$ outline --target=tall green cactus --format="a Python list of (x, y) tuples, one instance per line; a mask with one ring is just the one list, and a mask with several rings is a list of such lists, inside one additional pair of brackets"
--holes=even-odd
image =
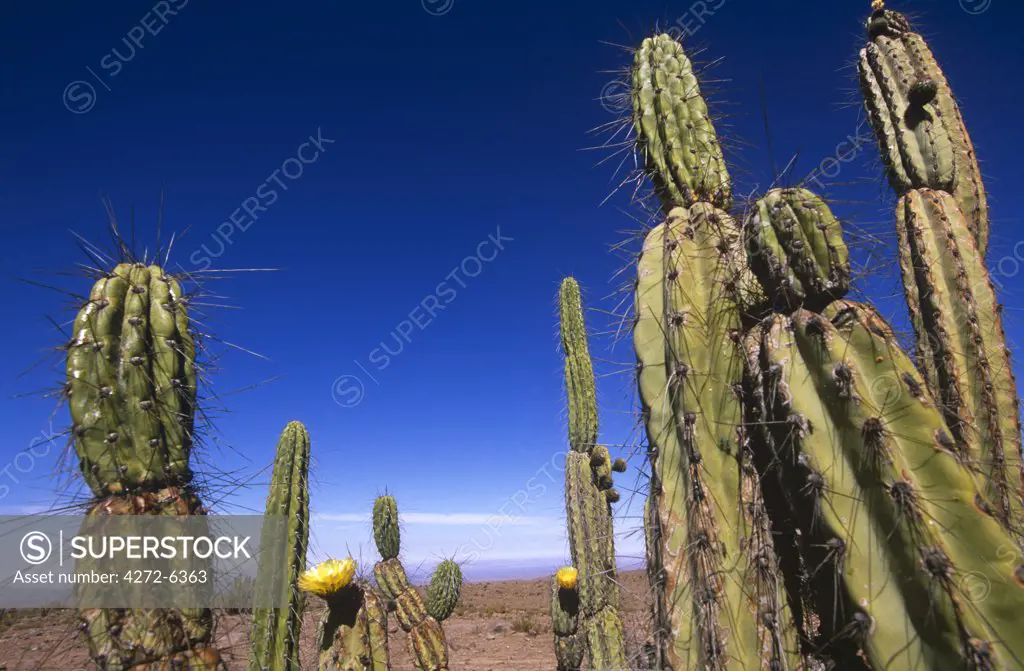
[(560, 325), (562, 349), (565, 361), (566, 394), (569, 411), (569, 434), (570, 450), (566, 457), (565, 490), (566, 513), (571, 555), (575, 569), (579, 572), (578, 594), (581, 613), (580, 622), (591, 668), (600, 671), (625, 668), (627, 662), (622, 623), (618, 612), (619, 598), (611, 505), (619, 497), (612, 487), (612, 462), (607, 447), (596, 445), (598, 430), (595, 376), (587, 342), (587, 336), (579, 284), (571, 277), (563, 280), (559, 292)]
[(973, 148), (951, 90), (924, 40), (911, 30), (907, 18), (878, 4), (868, 23), (869, 44), (861, 51), (859, 71), (865, 102), (898, 196), (897, 224), (903, 282), (917, 341), (917, 362), (932, 393), (939, 401), (962, 458), (986, 477), (985, 493), (1002, 525), (1016, 535), (1024, 550), (1024, 472), (1019, 401), (999, 304), (983, 259), (989, 235), (985, 193)]
[(373, 533), (382, 560), (374, 566), (374, 575), (379, 591), (391, 602), (400, 626), (408, 634), (411, 653), (419, 671), (449, 671), (448, 645), (441, 623), (453, 613), (461, 594), (462, 580), (461, 568), (451, 560), (442, 561), (435, 570), (429, 585), (427, 604), (409, 582), (404, 568), (398, 556), (400, 545), (400, 531), (397, 506), (393, 497), (385, 495), (377, 498), (373, 511)]
[[(256, 584), (257, 598), (266, 593), (275, 594), (284, 605), (279, 608), (254, 608), (250, 640), (252, 647), (248, 671), (300, 671), (299, 644), (302, 614), (300, 606), (301, 593), (296, 582), (305, 567), (309, 530), (309, 505), (308, 476), (310, 453), (310, 439), (306, 428), (295, 420), (286, 426), (279, 440), (266, 507), (265, 516), (283, 517), (287, 522), (287, 537), (267, 538), (267, 542), (261, 542), (261, 553)], [(286, 529), (272, 528), (279, 534)]]
[[(680, 45), (667, 34), (645, 39), (636, 53), (633, 68), (634, 121), (639, 151), (644, 155), (656, 189), (670, 210), (666, 221), (647, 234), (638, 268), (634, 345), (639, 364), (638, 382), (649, 444), (651, 476), (647, 508), (648, 570), (654, 590), (657, 664), (659, 668), (704, 669), (792, 667), (799, 661), (793, 652), (795, 631), (788, 623), (783, 587), (777, 575), (771, 534), (766, 532), (765, 508), (747, 448), (742, 397), (743, 359), (740, 347), (744, 317), (759, 288), (746, 261), (743, 231), (721, 207), (729, 207), (731, 189), (718, 141), (689, 61)], [(651, 144), (654, 137), (672, 138), (677, 147), (672, 161), (652, 161)], [(669, 190), (662, 185), (680, 182), (680, 165), (687, 165), (686, 181), (715, 188)]]
[[(157, 266), (134, 262), (119, 264), (94, 284), (88, 300), (75, 317), (73, 339), (68, 347), (66, 388), (72, 421), (73, 440), (82, 475), (94, 496), (88, 515), (202, 515), (206, 512), (192, 484), (193, 475), (189, 465), (195, 425), (196, 385), (195, 347), (189, 328), (187, 300), (177, 279)], [(213, 626), (212, 612), (205, 608), (180, 609), (83, 609), (79, 612), (91, 656), (100, 668), (116, 671), (131, 668), (140, 671), (165, 668), (214, 669), (222, 665), (219, 652), (212, 646)]]

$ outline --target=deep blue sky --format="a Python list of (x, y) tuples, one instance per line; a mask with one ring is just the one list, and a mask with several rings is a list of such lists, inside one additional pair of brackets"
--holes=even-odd
[[(208, 326), (219, 337), (267, 357), (227, 352), (212, 383), (220, 394), (281, 376), (270, 384), (223, 398), (217, 438), (203, 465), (251, 482), (221, 502), (220, 510), (261, 510), (276, 437), (288, 419), (304, 420), (314, 439), (317, 560), (344, 547), (370, 555), (364, 517), (377, 493), (389, 488), (408, 515), (408, 554), (426, 560), (444, 554), (529, 566), (565, 557), (559, 465), (565, 430), (554, 299), (559, 280), (568, 273), (581, 279), (589, 306), (610, 311), (622, 259), (608, 249), (636, 227), (622, 192), (600, 207), (615, 181), (614, 162), (595, 166), (610, 150), (583, 151), (602, 141), (586, 132), (615, 118), (598, 100), (630, 56), (601, 42), (634, 45), (658, 22), (687, 24), (702, 61), (715, 61), (713, 109), (729, 116), (718, 128), (730, 145), (738, 194), (770, 185), (773, 166), (764, 129), (762, 94), (767, 105), (775, 163), (783, 166), (798, 151), (797, 177), (832, 156), (863, 119), (852, 68), (869, 2), (768, 3), (749, 0), (512, 3), (496, 0), (252, 3), (166, 2), (8, 3), (0, 16), (4, 101), (0, 131), (0, 264), (7, 322), (0, 368), (0, 468), (8, 465), (48, 427), (54, 401), (24, 394), (60, 383), (60, 364), (17, 376), (62, 339), (45, 318), (71, 319), (65, 297), (11, 279), (24, 276), (85, 293), (88, 280), (47, 274), (85, 260), (70, 231), (102, 243), (107, 223), (99, 198), (109, 194), (125, 229), (134, 205), (138, 245), (153, 244), (160, 191), (166, 193), (165, 232), (182, 231), (170, 264), (195, 271), (209, 255), (217, 268), (281, 268), (280, 272), (243, 274), (209, 287), (241, 309), (212, 309)], [(959, 96), (987, 178), (994, 218), (993, 262), (1001, 260), (1011, 338), (1020, 341), (1020, 220), (1015, 211), (1024, 144), (1017, 122), (1024, 98), (1017, 81), (1024, 55), (1017, 33), (1024, 9), (1012, 0), (914, 1), (892, 7), (921, 13), (920, 22)], [(891, 230), (891, 201), (871, 144), (823, 183), (851, 229)], [(629, 337), (612, 350), (609, 338), (591, 345), (602, 370), (603, 440), (614, 445), (633, 439)], [(58, 450), (36, 447), (38, 456), (0, 473), (0, 512), (52, 506)], [(485, 244), (480, 275), (446, 277), (500, 229), (504, 251)], [(280, 188), (269, 176), (298, 172), (297, 151), (311, 161), (316, 148), (302, 144), (318, 134), (333, 142)], [(878, 275), (864, 286), (877, 297), (899, 290), (893, 270), (872, 266)], [(409, 340), (385, 367), (373, 352), (402, 328)], [(399, 324), (433, 295), (445, 307), (432, 319), (418, 309), (419, 326)], [(331, 390), (344, 375), (359, 375), (366, 394), (353, 408), (353, 381)], [(237, 211), (231, 244), (223, 248), (216, 232)], [(241, 209), (250, 197), (268, 207), (254, 222)], [(622, 534), (635, 525), (639, 506), (623, 507)], [(641, 463), (636, 458), (621, 484), (628, 491)], [(594, 330), (608, 329), (608, 315), (593, 313)], [(55, 431), (67, 425), (66, 408), (52, 419)], [(636, 552), (639, 540), (622, 540), (623, 552)]]

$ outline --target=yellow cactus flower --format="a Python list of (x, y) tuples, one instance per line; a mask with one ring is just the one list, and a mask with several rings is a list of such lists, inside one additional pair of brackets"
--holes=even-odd
[(569, 566), (559, 568), (556, 574), (556, 581), (560, 588), (570, 590), (576, 589), (578, 580), (578, 572), (576, 568)]
[(333, 594), (350, 584), (356, 570), (356, 562), (349, 557), (341, 560), (329, 559), (302, 573), (298, 578), (297, 585), (302, 590), (324, 598)]

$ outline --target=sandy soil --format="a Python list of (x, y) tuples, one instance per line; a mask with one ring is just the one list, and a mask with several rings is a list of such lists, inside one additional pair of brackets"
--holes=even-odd
[[(471, 583), (465, 586), (459, 609), (445, 624), (450, 647), (451, 671), (551, 671), (556, 668), (548, 613), (549, 581), (539, 580)], [(0, 618), (0, 671), (58, 670), (63, 671), (93, 671), (72, 610), (12, 611)], [(646, 637), (648, 608), (646, 576), (638, 571), (620, 575), (623, 590), (622, 611), (629, 646), (635, 653)], [(248, 642), (248, 615), (222, 615), (218, 620), (218, 646), (226, 654), (229, 669), (246, 669)], [(393, 671), (415, 671), (407, 646), (407, 637), (390, 617), (390, 644)], [(315, 604), (305, 614), (303, 632), (303, 669), (315, 669), (314, 640), (319, 604)]]

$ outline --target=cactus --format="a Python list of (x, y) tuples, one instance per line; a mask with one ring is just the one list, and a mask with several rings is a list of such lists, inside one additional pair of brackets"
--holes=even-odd
[(397, 506), (393, 497), (385, 495), (377, 498), (374, 505), (373, 533), (382, 560), (374, 566), (374, 576), (379, 590), (392, 604), (400, 626), (409, 635), (409, 646), (418, 671), (448, 671), (449, 662), (447, 642), (441, 622), (451, 615), (458, 603), (462, 585), (461, 569), (451, 560), (442, 561), (435, 570), (428, 588), (428, 602), (424, 603), (419, 593), (410, 585), (404, 568), (398, 556), (400, 545), (400, 532)]
[[(572, 562), (579, 573), (578, 598), (582, 613), (580, 625), (583, 631), (591, 668), (599, 671), (624, 668), (627, 662), (622, 627), (618, 612), (619, 593), (614, 545), (614, 530), (610, 503), (618, 501), (619, 495), (612, 487), (613, 462), (607, 448), (596, 444), (598, 429), (595, 377), (589, 351), (579, 284), (572, 277), (562, 280), (559, 293), (561, 342), (565, 363), (565, 379), (569, 419), (570, 450), (566, 456), (565, 481), (566, 513)], [(578, 643), (574, 638), (573, 649), (567, 652), (571, 658)], [(556, 636), (556, 646), (564, 639)]]
[[(87, 515), (205, 515), (205, 510), (193, 485), (189, 463), (193, 442), (197, 383), (194, 342), (188, 326), (187, 302), (178, 280), (157, 266), (135, 262), (119, 264), (95, 282), (88, 300), (75, 317), (73, 338), (68, 347), (65, 392), (69, 401), (74, 446), (82, 475), (94, 496)], [(98, 666), (107, 670), (176, 668), (212, 669), (221, 667), (220, 653), (212, 647), (213, 618), (210, 609), (83, 609), (79, 613), (91, 656)]]
[(94, 284), (89, 299), (74, 321), (74, 337), (67, 350), (67, 392), (73, 425), (74, 443), (83, 477), (96, 497), (168, 486), (187, 486), (193, 478), (188, 462), (192, 447), (196, 393), (195, 348), (188, 328), (187, 303), (177, 279), (166, 274), (160, 267), (124, 262)]
[(812, 310), (823, 307), (833, 300), (844, 297), (849, 288), (851, 271), (848, 250), (842, 236), (842, 226), (822, 199), (806, 189), (772, 189), (756, 202), (746, 220), (744, 227), (749, 265), (766, 291), (782, 303), (776, 307), (787, 310), (802, 306)]
[(579, 632), (580, 606), (578, 588), (578, 571), (573, 567), (562, 567), (552, 579), (552, 593), (550, 607), (550, 612), (554, 633), (554, 643), (557, 666), (557, 671), (580, 671), (583, 662), (585, 650), (584, 642)]
[(261, 542), (261, 558), (256, 584), (257, 595), (269, 593), (277, 594), (284, 605), (277, 609), (254, 608), (250, 639), (252, 647), (248, 671), (299, 671), (299, 641), (302, 614), (299, 602), (301, 595), (296, 582), (305, 565), (309, 528), (308, 474), (310, 454), (309, 433), (301, 423), (292, 421), (286, 426), (279, 440), (266, 507), (265, 516), (283, 517), (287, 522), (287, 535), (277, 543)]
[(366, 581), (354, 580), (357, 565), (350, 557), (342, 560), (329, 559), (303, 573), (298, 580), (298, 588), (323, 598), (327, 605), (317, 626), (316, 647), (318, 655), (318, 671), (390, 671), (389, 654), (387, 640), (387, 614), (383, 601)]
[[(803, 550), (812, 567), (811, 586), (820, 619), (820, 636), (837, 668), (1011, 669), (1024, 665), (1024, 640), (1018, 636), (1019, 614), (1024, 611), (1024, 566), (1015, 563), (1011, 537), (988, 512), (974, 475), (962, 464), (942, 416), (913, 365), (893, 343), (891, 330), (872, 309), (854, 303), (836, 302), (821, 315), (801, 309), (790, 318), (777, 314), (746, 334), (747, 347), (762, 379), (768, 428), (776, 447), (774, 463), (796, 506)], [(966, 578), (997, 587), (980, 599), (964, 591)]]
[(632, 77), (633, 124), (638, 151), (666, 211), (676, 206), (690, 206), (699, 201), (708, 202), (722, 209), (728, 209), (732, 206), (731, 186), (722, 150), (692, 66), (681, 45), (668, 35), (658, 35), (644, 40), (635, 55)]
[(449, 618), (455, 610), (459, 600), (463, 583), (463, 578), (460, 566), (450, 559), (445, 559), (436, 566), (427, 589), (427, 614), (440, 622)]
[(634, 345), (639, 363), (639, 389), (648, 436), (651, 477), (647, 511), (649, 572), (654, 591), (657, 667), (714, 669), (796, 667), (793, 637), (774, 554), (758, 480), (748, 452), (741, 392), (744, 360), (740, 352), (742, 320), (737, 278), (746, 272), (740, 229), (727, 214), (704, 202), (686, 208), (677, 208), (646, 237), (638, 269)]
[[(690, 142), (682, 152), (653, 152), (657, 142), (682, 148), (682, 139), (714, 135), (706, 116), (697, 114), (686, 135), (679, 121), (694, 110), (707, 110), (681, 47), (664, 34), (646, 39), (636, 53), (632, 74), (637, 148), (668, 218), (647, 234), (638, 264), (634, 334), (640, 393), (649, 444), (650, 488), (644, 512), (648, 567), (655, 594), (655, 668), (748, 669), (898, 668), (1003, 669), (1024, 667), (1024, 643), (1012, 632), (1024, 604), (1024, 570), (1018, 546), (1024, 526), (1019, 404), (995, 295), (982, 259), (988, 235), (988, 213), (974, 153), (948, 85), (923, 42), (903, 17), (877, 2), (868, 27), (872, 42), (861, 55), (861, 81), (893, 186), (901, 197), (898, 218), (904, 283), (918, 337), (919, 373), (896, 345), (892, 330), (872, 308), (843, 300), (850, 283), (849, 257), (839, 224), (822, 200), (804, 189), (774, 189), (752, 204), (741, 233), (727, 212), (728, 181), (718, 141)], [(971, 579), (992, 590), (980, 598), (969, 589)]]
[(912, 31), (909, 21), (901, 14), (884, 8), (884, 3), (878, 3), (867, 22), (869, 42), (860, 53), (858, 68), (861, 88), (870, 120), (877, 137), (892, 188), (901, 196), (913, 189), (923, 188), (946, 191), (954, 196), (965, 216), (979, 253), (984, 256), (989, 238), (989, 216), (986, 196), (976, 155), (958, 106), (946, 79), (924, 39)]
[(933, 396), (938, 400), (962, 458), (986, 477), (985, 497), (995, 506), (994, 514), (1024, 549), (1024, 480), (1019, 402), (999, 305), (984, 260), (989, 232), (986, 198), (974, 150), (948, 83), (924, 40), (912, 30), (906, 18), (878, 3), (868, 22), (869, 44), (861, 51), (859, 72), (866, 105), (897, 196), (897, 227), (903, 283), (916, 335), (917, 363)]
[(1004, 526), (1018, 536), (1018, 542), (1024, 549), (1024, 470), (1021, 458), (1021, 420), (1016, 384), (1002, 324), (1002, 310), (966, 219), (952, 194), (919, 188), (902, 197), (897, 206), (897, 227), (900, 239), (900, 257), (905, 291), (917, 337), (918, 363), (932, 392), (940, 403), (961, 459), (985, 476), (985, 497), (995, 506), (994, 513)]

